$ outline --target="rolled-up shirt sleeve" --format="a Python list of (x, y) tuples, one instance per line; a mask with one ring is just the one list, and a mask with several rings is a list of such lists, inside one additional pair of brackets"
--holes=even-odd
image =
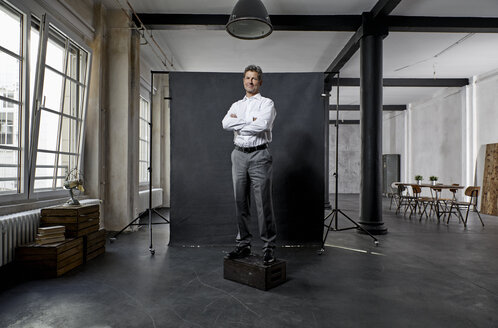
[(274, 106), (274, 102), (270, 99), (266, 99), (261, 105), (260, 110), (258, 111), (256, 119), (254, 121), (247, 123), (241, 127), (239, 131), (241, 135), (256, 135), (262, 132), (267, 131), (271, 131), (276, 115), (276, 111)]
[(237, 103), (232, 104), (232, 105), (223, 119), (222, 122), (223, 129), (231, 131), (236, 130), (234, 131), (241, 130), (246, 124), (246, 123), (243, 118), (239, 117), (235, 118), (230, 116), (233, 114), (237, 115)]

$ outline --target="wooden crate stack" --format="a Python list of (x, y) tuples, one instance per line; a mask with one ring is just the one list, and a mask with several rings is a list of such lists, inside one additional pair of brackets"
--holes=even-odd
[[(59, 206), (41, 209), (41, 221), (38, 235), (50, 235), (50, 232), (59, 231), (63, 231), (66, 239), (60, 242), (44, 244), (40, 246), (40, 242), (22, 246), (16, 249), (16, 260), (21, 267), (38, 276), (47, 277), (57, 277), (63, 274), (87, 261), (92, 259), (105, 252), (105, 230), (99, 230), (100, 224), (100, 219), (99, 205)], [(44, 236), (37, 236), (37, 242), (39, 238), (43, 242)]]
[(67, 239), (61, 242), (44, 245), (39, 245), (35, 243), (28, 245), (21, 246), (16, 248), (16, 262), (23, 271), (22, 272), (40, 277), (57, 277), (77, 267), (83, 263), (83, 238), (75, 238)]

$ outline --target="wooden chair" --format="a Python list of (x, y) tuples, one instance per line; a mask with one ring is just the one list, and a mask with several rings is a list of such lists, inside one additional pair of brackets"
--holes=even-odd
[[(406, 192), (407, 188), (403, 185), (397, 185), (398, 192), (397, 193), (398, 201), (398, 205), (396, 210), (396, 214), (398, 214), (403, 206), (408, 206), (411, 200), (411, 196), (406, 194)], [(405, 208), (405, 212), (406, 214), (406, 210)]]
[[(468, 202), (460, 201), (455, 200), (451, 202), (451, 206), (449, 212), (447, 223), (448, 225), (453, 208), (457, 210), (459, 217), (463, 222), (466, 228), (469, 213), (472, 206), (472, 210), (477, 213), (483, 227), (484, 224), (477, 208), (478, 197), (480, 189), (480, 187), (474, 186), (470, 186), (465, 189), (464, 195), (471, 197)], [(464, 220), (461, 210), (466, 210), (466, 215)]]
[[(437, 183), (434, 187), (431, 187), (431, 193), (434, 192), (433, 207), (431, 207), (431, 212), (433, 209), (438, 213), (449, 213), (449, 207), (450, 203), (454, 200), (456, 200), (455, 196), (457, 189), (450, 189), (450, 190), (453, 194), (453, 198), (443, 198), (442, 195), (442, 188), (438, 188), (437, 189), (438, 185)], [(436, 210), (436, 206), (438, 207)], [(444, 222), (444, 218), (443, 216), (443, 220)]]
[(424, 213), (425, 213), (427, 218), (428, 218), (428, 216), (426, 210), (428, 205), (433, 203), (432, 202), (432, 197), (425, 197), (421, 196), (421, 192), (422, 190), (420, 186), (416, 185), (412, 185), (412, 191), (414, 199), (411, 203), (410, 210), (411, 208), (410, 217), (414, 211), (416, 213), (417, 209), (419, 210), (420, 214), (419, 222), (421, 220)]

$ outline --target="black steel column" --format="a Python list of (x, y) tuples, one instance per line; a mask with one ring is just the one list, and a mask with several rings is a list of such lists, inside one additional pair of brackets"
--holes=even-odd
[(329, 167), (329, 157), (330, 153), (329, 144), (329, 123), (330, 117), (329, 103), (330, 97), (331, 85), (324, 85), (324, 92), (322, 96), (324, 103), (324, 130), (325, 128), (324, 135), (325, 138), (324, 143), (325, 153), (324, 160), (324, 168), (325, 170), (324, 175), (325, 179), (324, 202), (324, 209), (331, 209), (332, 207), (330, 203), (329, 196), (330, 192), (329, 183), (330, 176)]
[(361, 144), (361, 173), (360, 196), (360, 214), (359, 223), (366, 230), (373, 234), (387, 234), (387, 229), (384, 225), (382, 217), (382, 86), (382, 64), (383, 60), (382, 49), (382, 40), (385, 35), (385, 29), (380, 28), (371, 21), (369, 13), (363, 13), (363, 26), (364, 32), (360, 42), (361, 73), (360, 84), (361, 99), (360, 114)]

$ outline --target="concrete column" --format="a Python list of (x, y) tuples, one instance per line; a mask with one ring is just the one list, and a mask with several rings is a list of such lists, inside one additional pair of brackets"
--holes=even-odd
[[(92, 50), (92, 61), (90, 76), (88, 102), (86, 117), (84, 153), (84, 164), (85, 190), (87, 195), (92, 198), (96, 198), (105, 201), (105, 126), (104, 90), (105, 86), (104, 80), (105, 72), (105, 23), (106, 11), (104, 5), (100, 3), (94, 5), (94, 15), (93, 20), (95, 28), (95, 37), (88, 44)], [(102, 226), (106, 223), (104, 222), (105, 215), (104, 208), (102, 206), (101, 210)]]
[(108, 11), (107, 20), (108, 27), (107, 40), (107, 69), (106, 73), (107, 109), (107, 121), (106, 138), (107, 142), (106, 155), (107, 168), (106, 201), (104, 205), (106, 213), (106, 229), (113, 231), (120, 230), (138, 215), (138, 169), (139, 91), (140, 86), (139, 73), (139, 37), (137, 32), (131, 29), (126, 15), (120, 10)]
[(384, 225), (382, 218), (382, 86), (382, 35), (366, 20), (364, 14), (364, 35), (360, 42), (361, 70), (360, 81), (361, 98), (360, 115), (361, 145), (361, 173), (360, 196), (360, 218), (359, 222), (363, 228), (373, 234), (387, 234), (387, 229)]

